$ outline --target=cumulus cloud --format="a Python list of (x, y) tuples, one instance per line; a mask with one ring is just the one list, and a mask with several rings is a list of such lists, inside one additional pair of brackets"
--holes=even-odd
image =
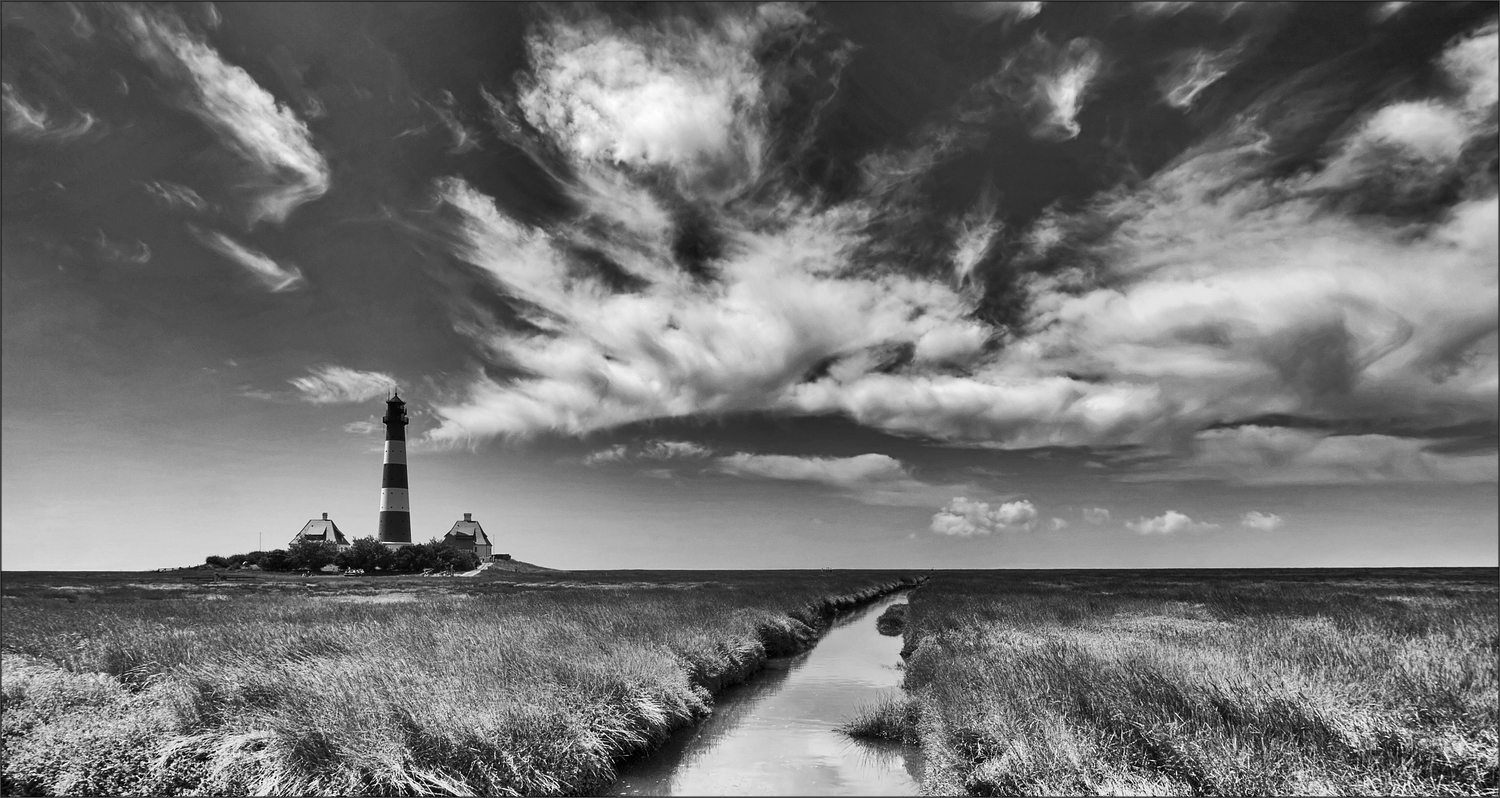
[(191, 225), (189, 229), (200, 242), (241, 266), (253, 277), (273, 293), (296, 290), (305, 286), (306, 282), (299, 268), (293, 264), (283, 266), (262, 253), (249, 249), (219, 231), (206, 231)]
[(1218, 524), (1194, 522), (1189, 516), (1174, 510), (1169, 510), (1160, 516), (1152, 518), (1144, 518), (1125, 522), (1126, 528), (1141, 535), (1169, 535), (1183, 532), (1206, 531), (1220, 528)]
[(1256, 511), (1244, 513), (1240, 520), (1240, 525), (1245, 528), (1268, 532), (1276, 530), (1284, 525), (1284, 520), (1278, 515)]
[(140, 59), (149, 64), (177, 87), (176, 104), (204, 122), (241, 160), (247, 169), (240, 189), (248, 195), (247, 221), (252, 224), (265, 220), (281, 223), (296, 207), (321, 196), (329, 189), (330, 171), (322, 155), (314, 148), (308, 127), (241, 68), (227, 62), (201, 36), (190, 30), (172, 10), (157, 8), (123, 6), (117, 9), (120, 32)]
[(1066, 528), (1070, 525), (1067, 520), (1053, 516), (1049, 523), (1050, 528), (1054, 531), (1058, 531)]
[(295, 378), (288, 381), (301, 395), (300, 400), (313, 404), (334, 404), (357, 403), (384, 396), (397, 387), (395, 379), (388, 374), (355, 370), (339, 366), (309, 368), (310, 376)]
[(1494, 107), (1500, 99), (1500, 78), (1495, 67), (1500, 58), (1500, 23), (1493, 19), (1462, 37), (1445, 50), (1440, 62), (1444, 70), (1461, 92), (1463, 108), (1471, 112), (1483, 112)]
[(1038, 522), (1038, 511), (1030, 501), (1025, 500), (1003, 503), (993, 507), (985, 502), (971, 501), (963, 497), (955, 497), (932, 517), (929, 529), (935, 534), (964, 537), (1004, 532), (1031, 532)]
[(768, 5), (751, 14), (725, 13), (706, 26), (679, 19), (658, 25), (643, 24), (624, 30), (602, 17), (569, 20), (559, 15), (535, 27), (527, 41), (532, 70), (517, 103), (533, 126), (550, 134), (577, 158), (633, 165), (667, 165), (695, 175), (714, 169), (746, 174), (757, 172), (764, 144), (764, 118), (756, 112), (765, 105), (753, 48), (768, 29), (801, 22), (801, 12)]
[(1082, 512), (1083, 519), (1089, 524), (1100, 525), (1110, 520), (1111, 514), (1109, 510), (1104, 508), (1085, 508)]
[(849, 457), (812, 457), (737, 453), (716, 459), (716, 468), (722, 472), (733, 475), (797, 481), (808, 481), (843, 487), (852, 487), (905, 479), (909, 477), (906, 467), (897, 459), (879, 453), (870, 453)]
[(582, 461), (584, 465), (595, 466), (623, 462), (628, 459), (628, 448), (623, 444), (618, 444), (591, 453), (585, 456)]

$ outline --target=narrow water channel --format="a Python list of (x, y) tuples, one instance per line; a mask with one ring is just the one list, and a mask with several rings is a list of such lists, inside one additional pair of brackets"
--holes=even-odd
[(901, 637), (881, 636), (874, 621), (885, 608), (906, 598), (898, 593), (839, 619), (811, 651), (772, 661), (749, 681), (716, 695), (713, 714), (705, 721), (678, 733), (659, 750), (628, 765), (608, 795), (917, 795), (921, 763), (918, 749), (894, 743), (870, 743), (851, 740), (834, 730), (861, 707), (899, 690)]

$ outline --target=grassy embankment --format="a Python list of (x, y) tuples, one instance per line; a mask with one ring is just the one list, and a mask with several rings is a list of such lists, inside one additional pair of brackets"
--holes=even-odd
[(1500, 590), (1495, 569), (1430, 569), (1421, 571), (941, 572), (912, 595), (905, 625), (907, 697), (869, 708), (845, 728), (852, 734), (918, 741), (926, 754), (925, 792), (942, 794), (1497, 794), (1497, 656), (1500, 652)]
[(464, 793), (549, 795), (587, 792), (613, 781), (616, 763), (709, 712), (712, 693), (753, 673), (768, 657), (808, 647), (836, 613), (873, 599), (899, 583), (892, 572), (547, 573), (457, 580), (260, 577), (251, 583), (192, 585), (165, 574), (71, 575), (6, 574), (4, 587), (3, 696), (0, 736), (4, 794), (289, 794)]

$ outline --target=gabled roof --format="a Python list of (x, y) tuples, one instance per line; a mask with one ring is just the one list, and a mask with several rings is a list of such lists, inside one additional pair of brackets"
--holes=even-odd
[(477, 521), (467, 521), (461, 520), (456, 522), (445, 536), (445, 540), (454, 538), (465, 539), (472, 539), (477, 546), (491, 545), (489, 538)]
[(348, 541), (332, 520), (324, 519), (311, 519), (303, 528), (293, 540), (304, 539), (326, 542), (332, 542), (338, 545), (348, 545)]

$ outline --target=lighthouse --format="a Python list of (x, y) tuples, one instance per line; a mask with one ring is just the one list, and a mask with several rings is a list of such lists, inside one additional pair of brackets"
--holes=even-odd
[(394, 392), (387, 402), (387, 410), (382, 420), (386, 429), (379, 512), (378, 540), (388, 546), (411, 544), (411, 529), (404, 429), (408, 422), (404, 401)]

